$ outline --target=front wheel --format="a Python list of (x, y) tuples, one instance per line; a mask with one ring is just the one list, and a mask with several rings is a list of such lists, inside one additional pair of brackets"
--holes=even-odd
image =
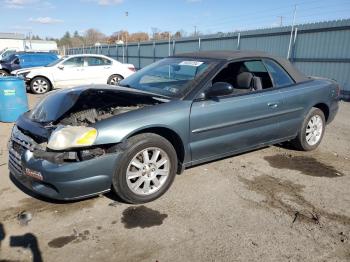
[(51, 90), (51, 84), (49, 80), (43, 77), (35, 77), (30, 83), (30, 87), (31, 91), (35, 94), (43, 94)]
[(127, 142), (127, 147), (117, 164), (117, 168), (113, 177), (113, 187), (116, 193), (126, 202), (136, 204), (149, 202), (158, 198), (166, 192), (171, 185), (176, 175), (177, 159), (176, 151), (170, 142), (164, 138), (158, 135), (150, 133), (145, 133), (130, 138)]
[(116, 74), (111, 76), (110, 76), (107, 82), (107, 84), (112, 85), (119, 85), (120, 81), (124, 79), (121, 75)]
[(0, 70), (0, 77), (10, 76), (9, 75), (9, 73), (8, 72), (4, 70)]
[(304, 151), (310, 151), (316, 149), (321, 142), (324, 134), (325, 128), (325, 124), (326, 122), (324, 114), (320, 109), (316, 108), (312, 108), (305, 118), (296, 138), (292, 141), (292, 145), (298, 149)]

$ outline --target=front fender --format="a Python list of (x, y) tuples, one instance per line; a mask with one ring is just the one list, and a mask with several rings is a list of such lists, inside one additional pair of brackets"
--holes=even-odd
[(190, 101), (184, 101), (180, 100), (178, 101), (174, 101), (149, 107), (119, 115), (97, 122), (94, 127), (98, 130), (98, 135), (95, 144), (97, 145), (123, 142), (126, 139), (134, 134), (146, 129), (153, 128), (167, 128), (177, 133), (184, 143), (184, 144), (188, 142), (189, 127)]

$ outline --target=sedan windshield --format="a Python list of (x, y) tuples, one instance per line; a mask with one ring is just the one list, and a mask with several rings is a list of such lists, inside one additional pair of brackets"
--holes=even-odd
[(189, 58), (165, 58), (146, 67), (120, 82), (120, 85), (165, 96), (177, 98), (182, 97), (193, 81), (209, 70), (209, 66), (214, 63), (205, 59), (197, 60)]

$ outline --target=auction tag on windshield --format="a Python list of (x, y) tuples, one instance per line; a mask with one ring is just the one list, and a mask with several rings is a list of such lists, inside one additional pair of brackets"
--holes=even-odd
[(192, 66), (197, 67), (203, 64), (203, 62), (197, 61), (183, 61), (178, 64), (181, 65)]

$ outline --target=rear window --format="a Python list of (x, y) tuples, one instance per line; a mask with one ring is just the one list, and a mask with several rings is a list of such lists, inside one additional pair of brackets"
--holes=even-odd
[(109, 59), (98, 57), (86, 57), (86, 59), (88, 66), (96, 66), (107, 65), (111, 65), (112, 63)]
[(280, 65), (273, 61), (268, 59), (267, 58), (264, 62), (272, 78), (275, 87), (279, 87), (293, 84), (294, 82), (290, 76), (288, 74)]

